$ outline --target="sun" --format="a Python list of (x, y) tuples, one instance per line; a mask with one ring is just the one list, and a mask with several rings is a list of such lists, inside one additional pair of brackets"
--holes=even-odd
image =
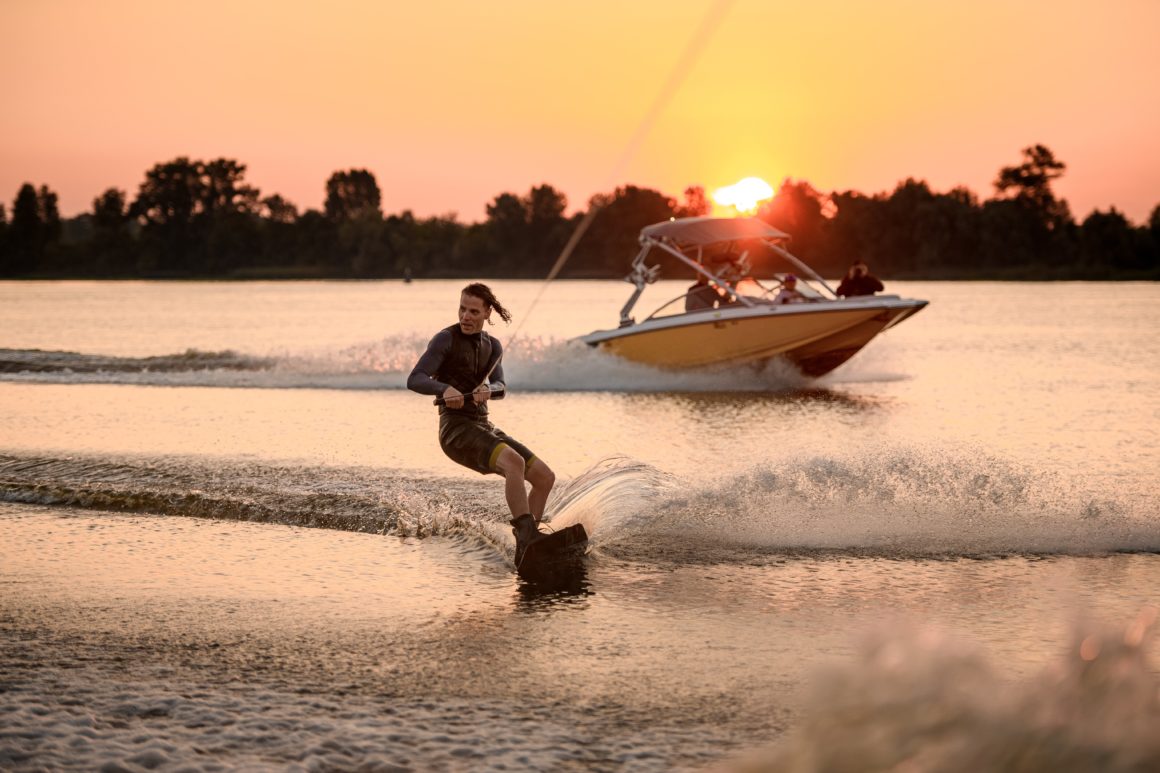
[(743, 214), (753, 214), (761, 202), (772, 198), (774, 192), (771, 186), (762, 179), (755, 177), (747, 177), (734, 184), (717, 189), (712, 195), (713, 201), (718, 205), (731, 207)]

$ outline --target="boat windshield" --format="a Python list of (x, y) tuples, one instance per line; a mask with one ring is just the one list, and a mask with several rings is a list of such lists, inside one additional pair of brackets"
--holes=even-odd
[[(759, 301), (770, 301), (777, 295), (784, 283), (785, 274), (777, 274), (771, 277), (760, 279), (749, 277), (740, 280), (735, 286), (736, 292), (752, 300)], [(806, 280), (798, 277), (795, 289), (809, 301), (831, 300), (815, 288)]]
[[(655, 318), (693, 312), (740, 306), (743, 302), (733, 300), (725, 290), (709, 283), (704, 278), (700, 278), (690, 286), (679, 287), (676, 282), (670, 283), (680, 288), (680, 294), (672, 297), (647, 318)], [(785, 273), (763, 278), (745, 277), (735, 281), (734, 290), (752, 304), (760, 305), (772, 303), (784, 284)], [(832, 300), (813, 287), (805, 280), (799, 278), (796, 283), (796, 290), (810, 302)]]

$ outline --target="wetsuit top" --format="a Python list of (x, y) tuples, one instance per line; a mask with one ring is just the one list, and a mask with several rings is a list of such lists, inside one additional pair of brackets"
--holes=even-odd
[[(466, 395), (463, 408), (453, 409), (441, 404), (439, 408), (440, 415), (449, 414), (473, 417), (487, 417), (487, 402), (476, 404), (470, 394), (481, 384), (494, 364), (498, 362), (502, 354), (501, 342), (483, 331), (469, 335), (463, 333), (457, 323), (435, 334), (408, 378), (407, 388), (422, 394), (441, 396), (449, 385)], [(502, 364), (497, 364), (491, 374), (487, 383), (495, 393), (490, 399), (502, 399), (504, 391)]]

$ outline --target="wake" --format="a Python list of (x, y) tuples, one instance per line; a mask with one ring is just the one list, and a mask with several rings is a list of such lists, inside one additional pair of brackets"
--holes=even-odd
[[(1000, 460), (900, 450), (851, 459), (816, 456), (778, 465), (760, 464), (710, 483), (694, 483), (626, 456), (604, 459), (570, 480), (560, 480), (549, 500), (545, 519), (555, 528), (582, 522), (599, 557), (650, 564), (758, 563), (802, 555), (871, 556), (893, 558), (989, 558), (1016, 555), (1097, 555), (1115, 552), (1160, 553), (1160, 524), (1155, 513), (1132, 502), (1097, 498), (1054, 475), (1028, 472)], [(465, 537), (506, 550), (510, 532), (502, 488), (495, 479), (462, 479), (410, 474), (393, 469), (296, 466), (188, 458), (140, 459), (28, 457), (0, 455), (0, 501), (107, 511), (251, 521), (411, 537)]]
[[(59, 351), (0, 349), (0, 382), (77, 384), (84, 383), (232, 388), (381, 390), (406, 388), (406, 378), (425, 348), (429, 338), (415, 334), (399, 334), (377, 341), (334, 350), (247, 354), (230, 350), (207, 352), (195, 350), (149, 357), (127, 357)], [(586, 391), (648, 392), (761, 392), (794, 390), (812, 383), (785, 360), (773, 360), (760, 366), (730, 366), (682, 372), (663, 371), (623, 360), (573, 340), (520, 338), (503, 354), (504, 379), (523, 392)]]

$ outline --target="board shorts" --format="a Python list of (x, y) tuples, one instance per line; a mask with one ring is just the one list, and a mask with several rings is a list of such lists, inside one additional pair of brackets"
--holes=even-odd
[(448, 457), (457, 463), (483, 474), (499, 473), (495, 463), (504, 448), (513, 448), (525, 461), (526, 471), (536, 457), (531, 450), (493, 425), (485, 418), (477, 418), (447, 413), (440, 416), (439, 439), (441, 448)]

